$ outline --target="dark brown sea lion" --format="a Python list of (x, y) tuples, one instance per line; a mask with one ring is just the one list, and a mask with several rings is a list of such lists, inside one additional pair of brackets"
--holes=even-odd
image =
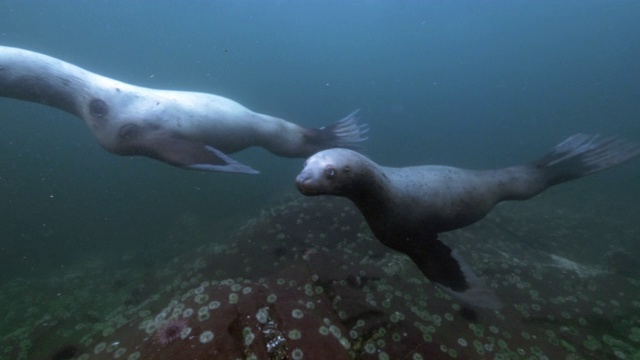
[(439, 233), (464, 227), (484, 218), (497, 203), (507, 200), (526, 200), (554, 185), (575, 179), (612, 167), (640, 155), (640, 146), (620, 139), (577, 134), (560, 143), (541, 159), (528, 164), (493, 170), (468, 170), (445, 166), (421, 166), (401, 168), (383, 167), (355, 151), (344, 149), (331, 149), (322, 151), (310, 157), (296, 180), (296, 186), (303, 195), (333, 195), (347, 197), (357, 205), (376, 237), (385, 245), (409, 256), (427, 278), (438, 284), (448, 292), (475, 306), (495, 309), (502, 305), (491, 290), (485, 287), (459, 255), (438, 239)]
[(58, 108), (81, 118), (102, 146), (109, 151), (121, 155), (144, 155), (182, 168), (243, 173), (257, 173), (253, 169), (234, 160), (226, 155), (254, 146), (260, 146), (277, 155), (287, 157), (307, 157), (320, 150), (336, 147), (352, 147), (365, 139), (366, 126), (357, 124), (356, 112), (331, 125), (316, 129), (302, 127), (279, 118), (253, 112), (233, 100), (211, 94), (151, 89), (131, 85), (95, 74), (63, 61), (42, 54), (20, 49), (0, 46), (0, 96), (35, 102)]

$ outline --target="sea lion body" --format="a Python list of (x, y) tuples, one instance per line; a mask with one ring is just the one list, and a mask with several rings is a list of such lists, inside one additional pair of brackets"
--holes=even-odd
[(613, 166), (640, 155), (640, 148), (635, 144), (612, 138), (601, 139), (596, 136), (577, 134), (554, 147), (546, 156), (532, 163), (494, 170), (469, 170), (445, 166), (423, 166), (395, 168), (381, 166), (357, 152), (346, 149), (331, 149), (319, 152), (308, 158), (303, 169), (296, 179), (296, 186), (303, 195), (333, 195), (347, 197), (359, 208), (376, 237), (385, 245), (408, 255), (426, 276), (452, 294), (473, 305), (488, 308), (500, 308), (500, 302), (490, 289), (484, 287), (461, 257), (438, 239), (438, 233), (465, 227), (484, 218), (497, 203), (507, 200), (526, 200), (556, 184), (578, 178)]
[(323, 149), (335, 147), (352, 147), (366, 138), (362, 135), (367, 131), (366, 126), (357, 124), (356, 111), (337, 123), (318, 129), (306, 128), (278, 118), (254, 112), (230, 99), (206, 93), (151, 89), (128, 84), (93, 73), (71, 64), (42, 54), (20, 49), (0, 46), (0, 96), (36, 102), (61, 109), (82, 119), (102, 146), (109, 151), (121, 155), (142, 155), (157, 159), (173, 165), (191, 169), (251, 173), (256, 171), (231, 159), (226, 155), (254, 146), (260, 146), (277, 155), (287, 157), (306, 157)]

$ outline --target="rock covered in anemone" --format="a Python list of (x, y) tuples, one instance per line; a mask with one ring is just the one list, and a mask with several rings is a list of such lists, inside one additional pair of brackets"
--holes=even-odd
[[(406, 257), (388, 250), (372, 237), (359, 215), (347, 201), (314, 199), (290, 202), (267, 211), (238, 231), (230, 245), (207, 245), (166, 265), (154, 290), (135, 302), (128, 300), (113, 310), (103, 319), (68, 318), (61, 322), (59, 339), (76, 344), (73, 359), (302, 359), (493, 359), (526, 358), (543, 359), (631, 357), (640, 342), (639, 308), (640, 282), (617, 275), (602, 267), (583, 264), (571, 258), (568, 249), (554, 248), (552, 253), (532, 248), (526, 237), (535, 216), (506, 207), (500, 209), (482, 224), (449, 235), (445, 238), (464, 253), (507, 305), (500, 311), (471, 311), (430, 285)], [(29, 337), (2, 338), (5, 359), (19, 359), (20, 342), (36, 338), (33, 330)], [(563, 232), (550, 234), (549, 242), (557, 243)], [(545, 224), (550, 230), (562, 226), (559, 222)], [(514, 240), (513, 229), (517, 229), (521, 242)]]

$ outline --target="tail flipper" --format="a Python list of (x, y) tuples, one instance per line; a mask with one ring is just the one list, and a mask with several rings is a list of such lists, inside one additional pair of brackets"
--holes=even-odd
[(335, 147), (355, 149), (359, 148), (359, 143), (367, 140), (366, 134), (369, 130), (367, 124), (359, 124), (358, 110), (354, 111), (344, 118), (330, 125), (322, 127), (318, 129), (322, 134), (321, 138), (326, 148), (331, 148)]
[(485, 286), (482, 282), (473, 272), (470, 267), (462, 258), (462, 257), (439, 240), (435, 239), (426, 242), (414, 247), (410, 250), (405, 248), (403, 252), (409, 256), (427, 278), (438, 285), (442, 289), (449, 294), (471, 305), (482, 308), (495, 309), (501, 308), (502, 304), (493, 291)]
[(636, 143), (613, 137), (602, 138), (598, 135), (575, 134), (554, 147), (547, 155), (532, 164), (538, 168), (544, 168), (552, 170), (548, 186), (582, 177), (615, 166), (632, 159), (640, 155), (640, 146)]

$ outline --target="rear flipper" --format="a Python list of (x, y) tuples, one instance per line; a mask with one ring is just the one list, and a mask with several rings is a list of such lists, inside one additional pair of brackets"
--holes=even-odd
[(312, 130), (312, 137), (314, 138), (315, 142), (321, 145), (322, 149), (334, 148), (338, 147), (340, 148), (359, 149), (359, 143), (364, 141), (368, 138), (364, 135), (368, 132), (368, 126), (365, 124), (359, 124), (358, 110), (354, 111), (349, 115), (333, 124)]
[(598, 135), (575, 134), (554, 147), (547, 155), (533, 163), (535, 167), (543, 169), (548, 172), (549, 177), (547, 186), (553, 185), (585, 176), (615, 166), (632, 159), (640, 155), (640, 148), (638, 144), (614, 137), (602, 138)]
[(469, 304), (477, 307), (497, 310), (502, 307), (502, 304), (493, 291), (485, 286), (481, 281), (472, 271), (470, 267), (462, 258), (462, 257), (439, 240), (435, 239), (418, 245), (411, 252), (405, 252), (413, 261), (427, 278), (438, 285), (447, 293)]

